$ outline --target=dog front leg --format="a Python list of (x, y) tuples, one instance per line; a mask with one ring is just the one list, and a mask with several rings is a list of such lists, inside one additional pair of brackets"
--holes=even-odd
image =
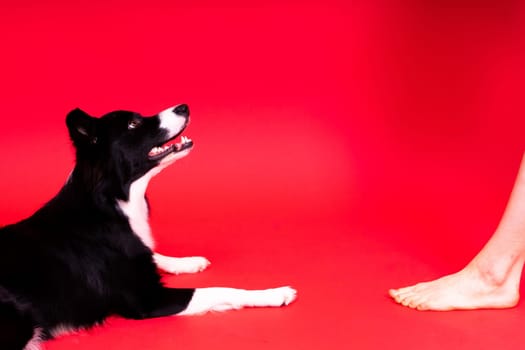
[(296, 299), (296, 291), (290, 287), (284, 287), (262, 290), (249, 290), (219, 287), (214, 287), (210, 288), (185, 289), (171, 288), (162, 288), (161, 293), (156, 296), (149, 312), (142, 314), (140, 318), (147, 318), (177, 315), (183, 316), (203, 314), (212, 311), (220, 311), (235, 310), (247, 307), (279, 307), (288, 305)]
[(279, 307), (288, 305), (296, 299), (297, 291), (289, 287), (285, 287), (262, 290), (250, 290), (216, 287), (211, 288), (199, 288), (195, 290), (189, 303), (185, 310), (177, 314), (180, 315), (197, 315), (212, 311), (225, 311), (235, 309), (240, 309), (246, 307)]

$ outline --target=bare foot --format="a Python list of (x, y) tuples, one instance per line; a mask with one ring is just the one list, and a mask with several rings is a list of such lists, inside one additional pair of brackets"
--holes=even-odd
[(398, 303), (411, 308), (419, 310), (434, 310), (438, 311), (484, 309), (510, 308), (516, 306), (519, 300), (519, 280), (514, 282), (514, 278), (507, 278), (502, 282), (497, 283), (481, 273), (480, 270), (470, 265), (459, 272), (429, 282), (421, 283), (408, 287), (389, 291), (390, 296)]

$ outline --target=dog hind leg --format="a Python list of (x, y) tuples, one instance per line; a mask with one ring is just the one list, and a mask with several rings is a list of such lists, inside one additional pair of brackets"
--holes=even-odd
[(34, 327), (34, 323), (30, 314), (26, 311), (24, 311), (24, 307), (12, 299), (6, 300), (0, 291), (0, 349), (21, 350), (36, 350), (40, 349), (40, 330)]

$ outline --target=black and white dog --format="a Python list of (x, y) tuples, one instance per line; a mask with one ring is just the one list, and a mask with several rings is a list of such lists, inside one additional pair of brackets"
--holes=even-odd
[(95, 119), (79, 109), (69, 112), (66, 121), (70, 136), (76, 150), (76, 164), (65, 185), (55, 197), (30, 217), (20, 222), (0, 229), (0, 350), (39, 349), (41, 341), (61, 334), (101, 324), (110, 315), (119, 315), (126, 318), (140, 319), (172, 315), (190, 315), (248, 307), (282, 306), (291, 303), (296, 298), (296, 291), (289, 287), (252, 291), (229, 288), (174, 289), (163, 286), (157, 267), (172, 273), (199, 272), (210, 263), (203, 257), (176, 258), (153, 254), (154, 244), (148, 222), (148, 205), (145, 195), (146, 188), (152, 177), (177, 160), (187, 155), (193, 147), (193, 141), (181, 134), (189, 122), (189, 106), (182, 104), (151, 117), (144, 117), (134, 112), (116, 111)]

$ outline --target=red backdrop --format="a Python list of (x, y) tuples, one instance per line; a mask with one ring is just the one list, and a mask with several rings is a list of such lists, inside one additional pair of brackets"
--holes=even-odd
[[(193, 121), (187, 133), (197, 144), (191, 155), (160, 175), (151, 185), (152, 222), (161, 252), (177, 255), (204, 254), (214, 263), (208, 272), (194, 276), (168, 277), (166, 283), (185, 286), (226, 285), (255, 288), (291, 283), (299, 289), (299, 302), (283, 310), (254, 310), (197, 318), (152, 320), (139, 323), (115, 319), (106, 328), (52, 342), (48, 349), (97, 348), (103, 344), (127, 349), (201, 348), (219, 345), (232, 348), (314, 348), (349, 345), (361, 348), (424, 348), (496, 346), (513, 328), (523, 326), (523, 312), (485, 313), (417, 314), (394, 305), (384, 296), (387, 288), (437, 276), (460, 267), (479, 249), (495, 227), (503, 209), (523, 151), (523, 9), (519, 1), (404, 1), (400, 2), (288, 1), (243, 2), (225, 1), (82, 2), (11, 0), (0, 3), (1, 58), (0, 225), (24, 218), (53, 195), (64, 181), (74, 162), (64, 123), (65, 113), (77, 106), (96, 116), (115, 109), (129, 109), (148, 115), (182, 102), (190, 104)], [(495, 328), (494, 317), (506, 327)], [(417, 336), (404, 329), (418, 329)], [(513, 337), (511, 343), (525, 340)]]

